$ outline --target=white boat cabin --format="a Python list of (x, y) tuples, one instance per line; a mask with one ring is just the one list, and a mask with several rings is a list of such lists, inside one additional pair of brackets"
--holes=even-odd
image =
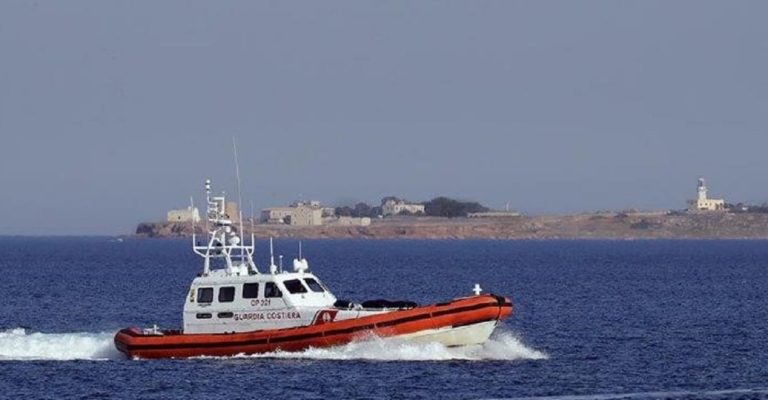
[(278, 273), (237, 276), (200, 276), (193, 281), (184, 308), (184, 333), (212, 333), (241, 332), (268, 329), (275, 329), (312, 324), (316, 315), (320, 310), (333, 308), (336, 298), (312, 273)]

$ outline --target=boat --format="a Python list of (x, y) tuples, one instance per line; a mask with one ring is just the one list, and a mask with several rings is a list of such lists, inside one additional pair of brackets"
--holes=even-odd
[(291, 271), (275, 263), (272, 241), (270, 238), (270, 266), (263, 272), (254, 263), (255, 239), (252, 232), (248, 245), (241, 238), (243, 227), (241, 214), (239, 229), (227, 213), (225, 196), (211, 196), (211, 181), (206, 179), (205, 186), (207, 205), (205, 245), (192, 235), (192, 250), (203, 258), (203, 270), (193, 279), (183, 307), (183, 329), (126, 328), (115, 333), (114, 344), (119, 351), (132, 358), (182, 358), (202, 356), (227, 356), (284, 351), (293, 351), (342, 345), (372, 337), (388, 338), (393, 337), (419, 342), (437, 342), (447, 346), (477, 345), (485, 342), (502, 320), (511, 315), (513, 307), (509, 299), (500, 295), (483, 294), (479, 284), (475, 284), (473, 295), (456, 298), (446, 302), (420, 306), (410, 301), (375, 300), (358, 303), (337, 299), (323, 282), (311, 271), (299, 244), (299, 256), (293, 260)]

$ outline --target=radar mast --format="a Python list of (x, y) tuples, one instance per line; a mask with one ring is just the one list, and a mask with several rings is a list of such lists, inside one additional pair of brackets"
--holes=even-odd
[[(206, 179), (205, 184), (207, 207), (206, 218), (207, 242), (205, 246), (197, 244), (195, 232), (192, 236), (193, 251), (204, 259), (203, 276), (210, 275), (212, 271), (223, 270), (226, 275), (241, 275), (258, 274), (259, 272), (253, 260), (253, 256), (255, 249), (255, 238), (252, 231), (250, 244), (246, 245), (242, 240), (240, 236), (243, 232), (238, 232), (230, 216), (226, 214), (226, 195), (216, 196), (211, 196), (211, 179)], [(214, 269), (212, 263), (216, 258), (224, 261), (223, 267)]]

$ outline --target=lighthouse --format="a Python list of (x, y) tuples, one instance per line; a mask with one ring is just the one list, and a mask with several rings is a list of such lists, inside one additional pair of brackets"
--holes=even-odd
[(689, 211), (694, 212), (723, 211), (725, 211), (725, 199), (712, 199), (708, 198), (708, 189), (705, 180), (699, 177), (697, 187), (697, 199), (695, 200), (689, 201)]

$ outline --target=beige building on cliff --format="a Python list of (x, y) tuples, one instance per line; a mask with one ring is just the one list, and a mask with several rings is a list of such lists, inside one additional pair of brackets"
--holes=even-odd
[(698, 179), (697, 192), (697, 199), (689, 201), (689, 211), (694, 212), (726, 211), (724, 199), (713, 199), (708, 197), (708, 189), (703, 178)]
[(167, 222), (200, 222), (200, 215), (197, 207), (190, 206), (185, 209), (181, 209), (171, 210), (167, 212)]
[(383, 216), (398, 215), (404, 212), (411, 214), (425, 214), (425, 206), (422, 204), (414, 203), (410, 203), (400, 199), (394, 198), (384, 198), (381, 207)]
[(273, 207), (262, 210), (261, 215), (261, 222), (271, 224), (283, 224), (303, 226), (315, 226), (322, 225), (323, 221), (323, 208), (319, 202), (313, 201), (311, 202), (297, 202), (288, 207)]
[(226, 203), (225, 210), (225, 214), (228, 215), (231, 221), (236, 223), (240, 222), (240, 217), (239, 212), (238, 203), (233, 201), (230, 201)]

